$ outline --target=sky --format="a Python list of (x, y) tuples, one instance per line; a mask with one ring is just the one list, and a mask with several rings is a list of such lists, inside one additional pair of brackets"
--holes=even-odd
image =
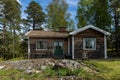
[[(69, 13), (71, 13), (71, 17), (76, 23), (75, 19), (77, 8), (77, 4), (79, 0), (66, 0), (69, 5), (68, 10)], [(21, 14), (22, 18), (26, 18), (27, 14), (24, 13), (24, 10), (26, 10), (26, 8), (32, 0), (17, 0), (22, 6), (21, 10), (22, 12), (22, 16)], [(47, 11), (45, 10), (47, 5), (52, 1), (50, 0), (33, 0), (39, 3), (42, 7), (44, 12)]]

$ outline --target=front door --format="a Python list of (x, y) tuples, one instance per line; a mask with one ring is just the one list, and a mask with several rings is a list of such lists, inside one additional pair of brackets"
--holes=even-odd
[(63, 56), (63, 51), (64, 53), (63, 48), (63, 42), (61, 41), (55, 41), (54, 44), (54, 56)]

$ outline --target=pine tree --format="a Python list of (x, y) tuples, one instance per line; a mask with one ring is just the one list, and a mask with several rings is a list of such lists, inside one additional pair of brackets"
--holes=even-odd
[(94, 7), (93, 5), (95, 13), (93, 14), (95, 14), (94, 19), (95, 20), (94, 25), (102, 29), (107, 30), (109, 31), (111, 27), (111, 23), (112, 19), (111, 14), (109, 12), (109, 7), (108, 0), (102, 1), (104, 0), (96, 0), (94, 3)]
[(94, 10), (92, 8), (94, 0), (79, 0), (78, 4), (77, 13), (77, 17), (76, 15), (77, 21), (77, 26), (78, 28), (83, 27), (89, 24), (92, 24), (94, 22), (92, 20), (94, 16)]
[(105, 30), (106, 30), (110, 29), (111, 25), (111, 20), (112, 20), (110, 12), (109, 14), (109, 9), (110, 5), (108, 4), (108, 0), (102, 1), (104, 0), (80, 0), (78, 4), (77, 14), (76, 18), (77, 17), (78, 22), (77, 26), (80, 27), (90, 24), (94, 25)]
[(29, 22), (30, 24), (31, 22), (33, 30), (38, 29), (36, 28), (40, 29), (42, 24), (45, 22), (45, 14), (42, 10), (42, 8), (37, 2), (33, 1), (32, 0), (29, 4), (29, 5), (25, 11), (25, 13), (27, 13), (28, 14), (27, 19)]
[[(1, 0), (2, 10), (1, 8), (1, 13), (2, 13), (0, 18), (0, 22), (2, 26), (3, 33), (2, 34), (2, 46), (1, 50), (2, 48), (4, 52), (1, 53), (6, 53), (7, 49), (8, 49), (12, 50), (13, 56), (14, 58), (15, 49), (15, 45), (18, 40), (16, 42), (17, 37), (16, 39), (16, 31), (20, 30), (19, 23), (20, 25), (20, 11), (21, 5), (15, 0), (9, 1), (11, 0)], [(9, 35), (11, 39), (12, 38), (13, 39), (9, 40)], [(9, 45), (12, 45), (10, 48)], [(10, 52), (11, 51), (7, 52), (10, 53)], [(12, 42), (9, 41), (14, 41)], [(11, 44), (12, 43), (14, 44)]]
[(113, 44), (115, 47), (117, 53), (119, 53), (120, 45), (119, 46), (120, 42), (120, 38), (119, 40), (120, 34), (120, 28), (119, 23), (120, 25), (119, 21), (120, 23), (120, 9), (119, 11), (120, 5), (120, 1), (118, 0), (111, 0), (111, 4), (112, 2), (111, 7), (113, 11), (114, 17), (113, 21), (114, 19), (115, 32), (115, 34), (113, 35), (112, 33), (112, 36), (116, 36), (115, 37), (115, 42)]

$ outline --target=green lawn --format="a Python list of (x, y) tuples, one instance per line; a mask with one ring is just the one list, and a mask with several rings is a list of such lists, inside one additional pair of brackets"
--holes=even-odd
[(120, 60), (109, 60), (105, 61), (96, 61), (96, 62), (109, 68), (110, 69), (108, 73), (105, 73), (110, 77), (119, 78), (119, 80), (120, 80)]
[(120, 80), (120, 60), (118, 59), (112, 59), (114, 60), (110, 59), (112, 60), (95, 60), (85, 61), (85, 63), (89, 63), (87, 64), (91, 65), (100, 71), (100, 73), (105, 75), (106, 77), (106, 79), (113, 80)]

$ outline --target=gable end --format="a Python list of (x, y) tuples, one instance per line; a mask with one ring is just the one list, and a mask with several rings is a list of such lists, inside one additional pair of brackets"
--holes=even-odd
[(87, 25), (89, 26), (86, 26), (77, 30), (74, 31), (69, 34), (71, 35), (75, 35), (80, 32), (84, 31), (88, 29), (93, 29), (99, 32), (104, 34), (105, 35), (110, 35), (110, 33), (99, 28), (92, 25)]

